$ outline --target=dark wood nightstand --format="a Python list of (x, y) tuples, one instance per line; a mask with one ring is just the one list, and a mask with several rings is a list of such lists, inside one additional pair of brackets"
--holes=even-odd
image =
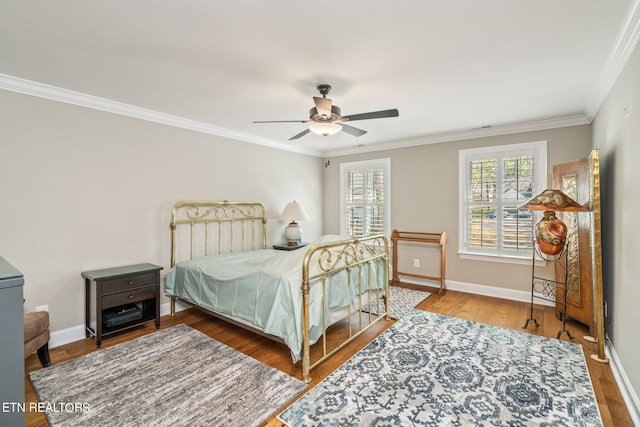
[(160, 271), (163, 267), (151, 264), (137, 264), (133, 265), (90, 271), (80, 273), (85, 279), (85, 303), (86, 337), (95, 336), (96, 347), (101, 347), (102, 337), (118, 331), (154, 320), (157, 329), (160, 325)]
[(308, 245), (308, 242), (303, 242), (295, 246), (290, 246), (286, 243), (282, 244), (274, 244), (273, 247), (274, 249), (281, 250), (289, 251), (298, 249)]

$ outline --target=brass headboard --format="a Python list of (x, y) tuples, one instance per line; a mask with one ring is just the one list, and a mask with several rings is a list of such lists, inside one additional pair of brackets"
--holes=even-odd
[[(254, 202), (206, 201), (181, 201), (175, 204), (171, 212), (171, 266), (182, 260), (217, 254), (266, 248), (266, 215), (264, 206), (260, 203)], [(186, 238), (183, 232), (178, 238), (178, 227), (186, 230)]]

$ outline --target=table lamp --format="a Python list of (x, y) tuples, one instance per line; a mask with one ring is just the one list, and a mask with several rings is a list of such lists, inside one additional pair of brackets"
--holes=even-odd
[(279, 219), (283, 221), (291, 221), (287, 227), (285, 228), (284, 235), (287, 242), (288, 246), (296, 246), (300, 244), (302, 231), (300, 226), (295, 220), (307, 220), (308, 217), (302, 205), (294, 200), (293, 202), (288, 203), (281, 214)]

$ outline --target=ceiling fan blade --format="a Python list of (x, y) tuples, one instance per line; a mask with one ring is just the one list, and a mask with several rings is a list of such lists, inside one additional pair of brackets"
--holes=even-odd
[(351, 126), (341, 123), (340, 126), (342, 126), (342, 130), (347, 133), (356, 137), (362, 136), (363, 135), (367, 133), (367, 131)]
[(373, 112), (342, 116), (338, 121), (349, 121), (362, 120), (382, 118), (393, 117), (398, 117), (399, 113), (397, 109), (388, 109), (390, 110), (385, 110)]
[(332, 100), (328, 98), (313, 97), (314, 102), (318, 113), (323, 120), (330, 119), (332, 115)]
[(253, 121), (253, 123), (306, 123), (311, 122), (308, 120), (278, 120), (274, 121)]
[(303, 130), (305, 131), (300, 132), (300, 133), (293, 136), (294, 137), (289, 138), (289, 140), (294, 140), (299, 138), (309, 133), (311, 131), (308, 129)]

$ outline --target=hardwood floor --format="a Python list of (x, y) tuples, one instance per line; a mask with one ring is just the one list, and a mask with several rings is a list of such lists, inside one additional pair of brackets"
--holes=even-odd
[[(184, 323), (240, 351), (293, 376), (300, 378), (300, 364), (292, 365), (289, 351), (285, 346), (221, 321), (194, 309), (176, 313), (175, 319), (165, 315), (161, 320), (161, 328)], [(433, 294), (416, 307), (424, 310), (520, 331), (529, 315), (529, 305), (524, 303), (452, 291), (448, 291), (439, 296), (436, 288), (426, 288)], [(589, 356), (596, 352), (595, 345), (582, 339), (589, 332), (583, 324), (568, 320), (567, 328), (575, 338), (571, 341), (565, 334), (560, 338), (583, 345), (598, 404), (605, 427), (616, 427), (633, 426), (632, 420), (620, 393), (609, 364), (598, 363)], [(315, 385), (394, 322), (381, 322), (313, 371), (311, 386)], [(536, 328), (531, 324), (527, 332), (554, 338), (562, 323), (555, 317), (555, 308), (536, 305), (533, 316), (542, 324)], [(96, 351), (93, 339), (86, 339), (51, 349), (50, 354), (53, 364)], [(152, 323), (104, 339), (102, 347), (104, 348), (156, 331)], [(27, 426), (48, 426), (45, 416), (41, 413), (27, 413)], [(41, 367), (35, 353), (25, 360), (27, 374)], [(26, 402), (33, 402), (37, 400), (27, 376), (25, 376)], [(283, 426), (274, 416), (264, 426)], [(405, 285), (411, 288), (425, 289), (424, 287)]]

